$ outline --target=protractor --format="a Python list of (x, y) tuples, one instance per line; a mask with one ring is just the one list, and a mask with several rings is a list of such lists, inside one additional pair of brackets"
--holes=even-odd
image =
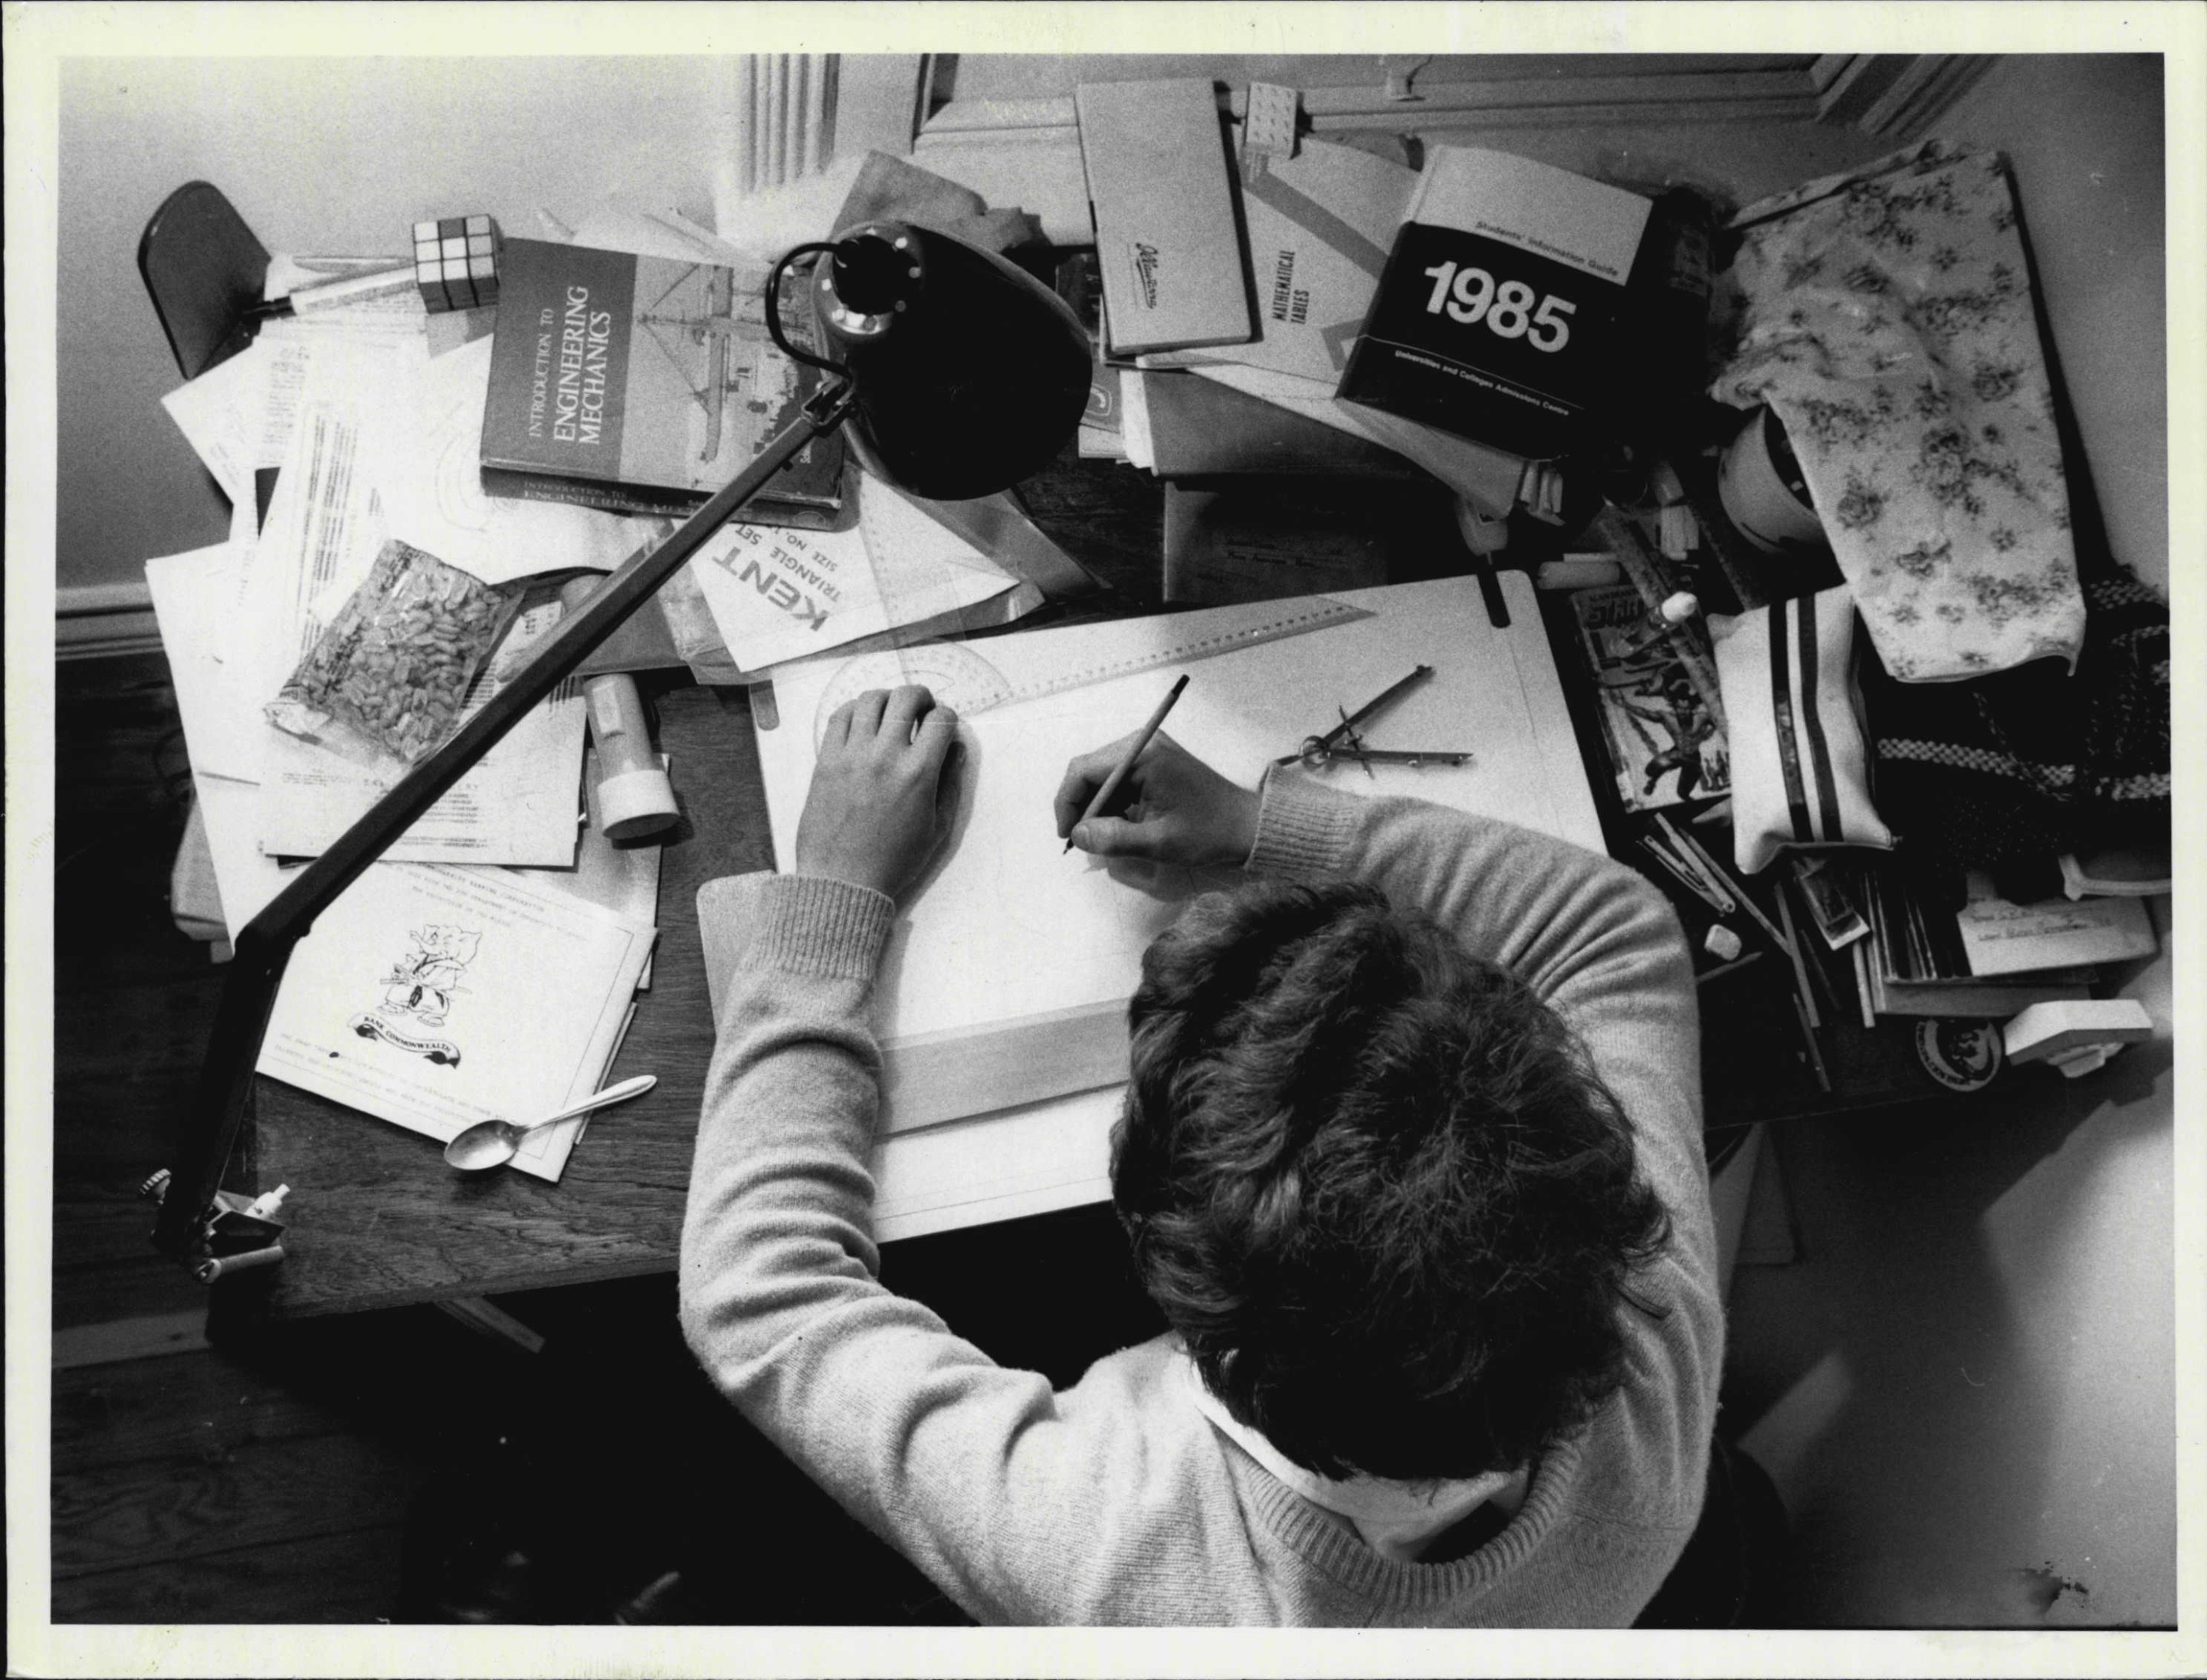
[(964, 716), (974, 716), (1013, 697), (1013, 690), (993, 664), (966, 644), (925, 642), (906, 649), (858, 655), (846, 661), (833, 676), (820, 697), (813, 725), (816, 750), (823, 736), (827, 720), (837, 708), (869, 690), (917, 684), (927, 687), (937, 701)]

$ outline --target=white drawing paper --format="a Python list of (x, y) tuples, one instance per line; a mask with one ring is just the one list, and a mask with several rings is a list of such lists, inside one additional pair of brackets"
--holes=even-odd
[[(887, 1054), (904, 1037), (957, 1030), (991, 1033), (1049, 1013), (1123, 1002), (1133, 991), (1142, 951), (1195, 889), (1237, 880), (1067, 854), (1055, 831), (1052, 798), (1069, 759), (1139, 728), (1179, 671), (1167, 665), (964, 716), (964, 780), (951, 845), (903, 906), (883, 962), (880, 1023)], [(1466, 767), (1379, 765), (1372, 779), (1348, 762), (1319, 774), (1359, 793), (1403, 793), (1517, 822), (1600, 849), (1600, 831), (1530, 586), (1515, 574), (1504, 580), (1513, 624), (1493, 628), (1474, 579), (1343, 592), (1333, 599), (1369, 610), (1370, 618), (1195, 661), (1165, 732), (1233, 780), (1253, 787), (1276, 759), (1424, 663), (1436, 673), (1373, 722), (1371, 744), (1473, 753)], [(1167, 617), (1030, 632), (966, 644), (954, 659), (913, 653), (809, 661), (775, 674), (777, 726), (757, 737), (777, 858), (787, 868), (814, 760), (816, 729), (825, 711), (864, 685), (888, 685), (905, 670), (950, 679), (941, 698), (959, 706), (961, 672), (979, 666), (999, 695), (1174, 646), (1187, 622)]]

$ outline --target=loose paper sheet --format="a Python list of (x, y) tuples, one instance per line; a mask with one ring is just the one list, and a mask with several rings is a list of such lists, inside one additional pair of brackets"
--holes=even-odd
[(370, 411), (363, 436), (363, 452), (372, 480), (380, 489), (387, 533), (492, 584), (566, 568), (613, 570), (649, 538), (651, 523), (573, 505), (488, 495), (481, 486), (481, 446), (493, 343), (485, 338), (425, 362), (410, 373), (390, 405)]
[(2144, 903), (2137, 897), (2101, 897), (2072, 901), (2065, 898), (2020, 904), (2001, 897), (1984, 872), (1969, 872), (1966, 901), (1958, 917), (1962, 942), (1972, 976), (2001, 976), (2131, 959), (2154, 954), (2158, 944)]
[[(382, 344), (337, 340), (317, 345), (298, 404), (298, 417), (266, 527), (244, 571), (237, 621), (252, 627), (249, 637), (231, 631), (217, 647), (260, 702), (272, 697), (368, 571), (388, 526), (362, 439), (373, 428), (408, 423), (395, 392), (411, 396), (411, 374), (425, 359), (416, 340)], [(583, 713), (578, 688), (568, 684), (529, 715), (386, 854), (394, 859), (564, 866), (573, 861)], [(209, 767), (261, 784), (261, 848), (272, 856), (317, 856), (404, 773), (397, 760), (331, 742), (306, 742), (263, 723), (233, 745), (217, 748)], [(550, 604), (522, 614), (501, 649), (490, 679), (472, 698), (478, 705), (536, 637), (557, 622), (558, 607)]]
[(195, 774), (216, 774), (239, 781), (258, 783), (260, 773), (260, 737), (267, 729), (244, 661), (220, 657), (236, 635), (232, 607), (249, 547), (234, 542), (149, 561), (145, 569)]
[(258, 842), (259, 736), (265, 729), (255, 702), (236, 679), (236, 669), (214, 658), (238, 559), (233, 544), (149, 561), (145, 570), (181, 715), (226, 928), (232, 940), (296, 872), (261, 853)]
[[(571, 869), (529, 869), (518, 871), (531, 879), (598, 905), (637, 924), (656, 925), (662, 848), (659, 842), (616, 844), (604, 834), (595, 791), (598, 771), (595, 750), (584, 755), (583, 781), (589, 818)], [(649, 989), (652, 962), (648, 959), (638, 981), (639, 990)], [(661, 754), (661, 768), (671, 768), (671, 760)]]
[(824, 236), (818, 230), (794, 236), (779, 248), (748, 251), (733, 245), (673, 210), (616, 195), (605, 198), (583, 213), (577, 224), (560, 236), (567, 242), (582, 246), (686, 262), (703, 262), (730, 266), (771, 264), (788, 245)]
[(285, 336), (272, 322), (243, 350), (162, 398), (164, 406), (235, 505), (252, 506), (254, 473), (281, 467), (290, 447), (302, 395), (317, 345), (332, 342), (328, 333)]
[[(1203, 882), (1188, 872), (1067, 855), (1055, 832), (1051, 798), (1070, 758), (1140, 726), (1177, 672), (1164, 667), (984, 711), (960, 721), (966, 772), (950, 847), (901, 912), (885, 957), (881, 983), (882, 1039), (889, 1055), (909, 1035), (959, 1030), (989, 1032), (1048, 1013), (1123, 1001), (1133, 993), (1143, 948)], [(1347, 763), (1324, 774), (1357, 793), (1404, 793), (1525, 823), (1599, 849), (1600, 831), (1529, 584), (1510, 576), (1511, 627), (1492, 627), (1474, 579), (1345, 592), (1334, 599), (1372, 610), (1373, 618), (1197, 661), (1166, 732), (1234, 780), (1254, 786), (1268, 763), (1424, 662), (1437, 673), (1373, 724), (1371, 743), (1474, 752), (1468, 767), (1379, 766), (1373, 780)], [(787, 866), (810, 775), (819, 721), (847, 693), (897, 679), (895, 656), (810, 661), (775, 674), (779, 726), (758, 735), (776, 854)], [(966, 644), (945, 671), (984, 661), (1009, 688), (1172, 645), (1181, 631), (1166, 617), (1026, 633)]]
[[(384, 855), (392, 859), (565, 867), (574, 861), (580, 816), (579, 776), (588, 714), (580, 685), (570, 679), (523, 718)], [(346, 745), (336, 737), (311, 742), (267, 726), (264, 736), (260, 831), (262, 850), (278, 857), (320, 855), (399, 779), (409, 767), (369, 747)], [(535, 642), (557, 624), (563, 610), (555, 600), (529, 608), (519, 616), (483, 677), (471, 691), (462, 719), (473, 714), (525, 661)]]
[[(504, 1118), (523, 1125), (596, 1091), (624, 1028), (654, 931), (516, 871), (390, 864), (372, 868), (323, 915), (290, 960), (262, 1049), (258, 1071), (444, 1142), (481, 1119)], [(532, 1133), (513, 1163), (517, 1169), (556, 1182), (584, 1121), (580, 1118)]]
[(254, 447), (260, 410), (259, 374), (266, 354), (252, 345), (164, 397), (161, 403), (232, 505), (251, 499)]
[(368, 412), (422, 356), (418, 341), (312, 341), (268, 518), (241, 577), (239, 618), (247, 629), (223, 655), (243, 660), (264, 697), (272, 697), (350, 592), (365, 578), (386, 535), (379, 495), (362, 456), (361, 439)]

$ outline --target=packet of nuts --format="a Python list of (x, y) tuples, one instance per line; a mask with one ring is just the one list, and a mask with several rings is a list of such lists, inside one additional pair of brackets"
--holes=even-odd
[(356, 589), (264, 711), (270, 722), (292, 734), (314, 738), (337, 721), (411, 764), (445, 741), (456, 725), (471, 684), (511, 625), (526, 591), (519, 583), (495, 587), (402, 541), (386, 542), (366, 580)]

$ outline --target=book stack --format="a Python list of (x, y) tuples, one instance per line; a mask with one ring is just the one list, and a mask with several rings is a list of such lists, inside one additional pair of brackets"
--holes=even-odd
[(1455, 547), (1451, 507), (1462, 497), (1498, 518), (1519, 502), (1529, 467), (1525, 458), (1399, 416), (1340, 402), (1336, 392), (1419, 174), (1397, 161), (1297, 134), (1296, 96), (1288, 88), (1253, 87), (1250, 108), (1273, 110), (1276, 122), (1245, 118), (1223, 135), (1211, 85), (1186, 81), (1083, 86), (1078, 102), (1082, 152), (1098, 241), (1095, 261), (1060, 276), (1060, 290), (1092, 324), (1099, 354), (1081, 454), (1127, 461), (1166, 481), (1163, 599), (1191, 604), (1222, 604), (1397, 582)]
[(1827, 858), (1820, 860), (1820, 891), (1837, 894), (1860, 913), (1863, 931), (1843, 945), (1852, 962), (1865, 1025), (1881, 1016), (1941, 1017), (2007, 1020), (2038, 1004), (2084, 1001), (2108, 976), (2108, 965), (2153, 954), (2158, 944), (2144, 903), (2136, 898), (2110, 897), (2019, 904), (1999, 896), (1989, 879), (1973, 871), (1959, 879), (1909, 869), (1895, 860), (1861, 864)]

